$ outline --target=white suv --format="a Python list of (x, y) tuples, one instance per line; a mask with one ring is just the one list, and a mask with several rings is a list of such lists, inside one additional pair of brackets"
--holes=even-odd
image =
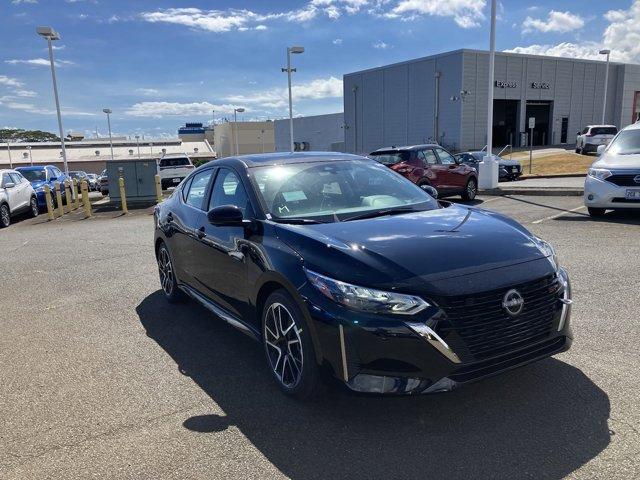
[(11, 217), (22, 212), (28, 211), (32, 217), (38, 216), (38, 206), (36, 194), (30, 182), (18, 172), (14, 170), (4, 169), (0, 169), (0, 228), (9, 226), (11, 221)]
[(164, 190), (171, 186), (176, 186), (195, 168), (188, 156), (184, 154), (178, 154), (176, 155), (164, 155), (159, 161), (161, 184), (162, 189)]
[(608, 147), (602, 146), (598, 148), (599, 158), (592, 164), (585, 181), (584, 201), (591, 216), (601, 216), (609, 209), (640, 209), (640, 123), (636, 123), (625, 128), (612, 140)]
[(586, 154), (590, 152), (595, 152), (600, 145), (607, 145), (618, 132), (617, 127), (613, 125), (591, 125), (586, 127), (580, 132), (577, 135), (575, 153)]

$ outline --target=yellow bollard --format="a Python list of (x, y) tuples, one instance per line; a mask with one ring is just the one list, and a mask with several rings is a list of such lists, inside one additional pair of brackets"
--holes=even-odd
[(72, 209), (73, 198), (72, 196), (70, 184), (69, 180), (65, 180), (65, 210), (64, 208), (65, 213), (70, 213)]
[(157, 203), (161, 203), (163, 200), (161, 184), (161, 180), (159, 175), (155, 175), (156, 191), (157, 199)]
[(125, 185), (124, 178), (120, 177), (119, 180), (119, 188), (121, 199), (121, 204), (123, 213), (126, 214), (128, 213), (127, 203), (126, 200)]
[(77, 179), (73, 178), (72, 181), (73, 195), (72, 210), (76, 210), (79, 206), (78, 203), (78, 184)]
[(58, 217), (62, 216), (64, 212), (63, 207), (63, 202), (61, 192), (61, 186), (60, 182), (56, 181), (54, 184), (57, 206), (57, 215)]
[(82, 199), (85, 213), (85, 218), (88, 218), (92, 216), (92, 214), (90, 202), (89, 198), (87, 182), (83, 180), (81, 184)]
[(51, 191), (50, 187), (47, 183), (45, 186), (44, 184), (45, 199), (47, 208), (47, 212), (48, 220), (54, 220), (55, 216), (52, 202)]

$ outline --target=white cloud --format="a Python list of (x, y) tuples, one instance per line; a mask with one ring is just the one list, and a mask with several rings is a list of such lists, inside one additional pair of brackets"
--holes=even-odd
[(600, 41), (588, 41), (576, 43), (566, 42), (555, 45), (548, 44), (519, 47), (509, 50), (514, 52), (577, 58), (598, 59), (602, 60), (604, 56), (597, 54), (601, 48), (611, 48), (611, 60), (616, 61), (634, 63), (640, 63), (640, 0), (634, 0), (629, 9), (625, 10), (610, 10), (604, 16), (609, 23), (604, 32)]
[(551, 10), (547, 18), (545, 19), (533, 18), (529, 16), (522, 23), (523, 33), (529, 33), (535, 31), (546, 33), (552, 32), (565, 33), (579, 29), (583, 27), (585, 23), (584, 19), (579, 14), (575, 14), (568, 11), (559, 11)]
[(372, 44), (372, 46), (376, 49), (387, 50), (385, 49), (389, 48), (389, 45), (383, 41), (379, 41)]
[(255, 28), (255, 30), (262, 31), (266, 30), (269, 28), (265, 25), (260, 24), (262, 25), (257, 25)]
[(37, 92), (30, 90), (17, 90), (14, 92), (17, 96), (21, 97), (26, 98), (32, 98), (38, 96)]
[(486, 4), (486, 0), (401, 0), (386, 16), (390, 18), (401, 18), (407, 20), (411, 20), (424, 15), (446, 17), (451, 17), (461, 28), (470, 28), (479, 26), (484, 17), (483, 10)]
[[(25, 64), (37, 66), (50, 66), (50, 61), (45, 58), (35, 58), (33, 59), (17, 59), (5, 60), (5, 63), (16, 65), (14, 64)], [(54, 64), (58, 67), (65, 65), (73, 65), (73, 62), (65, 60), (56, 60)]]
[(341, 38), (337, 38), (332, 41), (332, 43), (335, 45), (341, 45), (343, 43), (343, 39)]
[(134, 92), (147, 96), (153, 96), (159, 94), (159, 90), (152, 88), (137, 88)]
[(56, 45), (52, 45), (52, 49), (57, 51), (58, 50), (63, 50), (67, 47), (65, 45), (61, 45), (57, 46)]
[(19, 87), (23, 86), (23, 83), (14, 78), (5, 76), (6, 75), (0, 75), (0, 85), (2, 85), (10, 87)]
[(11, 3), (15, 5), (22, 4), (37, 4), (38, 2), (38, 0), (12, 0), (12, 2)]
[(126, 115), (138, 117), (144, 117), (161, 118), (165, 116), (183, 116), (206, 115), (211, 115), (212, 109), (221, 114), (228, 113), (233, 113), (234, 108), (238, 108), (238, 105), (216, 105), (206, 101), (202, 102), (183, 103), (175, 102), (140, 102), (133, 105), (125, 111)]

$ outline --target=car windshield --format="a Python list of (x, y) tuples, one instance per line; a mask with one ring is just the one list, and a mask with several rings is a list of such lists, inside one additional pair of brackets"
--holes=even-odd
[(626, 155), (627, 154), (640, 154), (640, 129), (631, 129), (629, 130), (623, 130), (617, 135), (608, 148), (607, 153)]
[(617, 132), (617, 128), (615, 127), (592, 127), (591, 130), (591, 135), (615, 135)]
[(46, 173), (44, 169), (40, 169), (42, 170), (24, 170), (19, 172), (29, 181), (32, 182), (42, 181), (46, 181)]
[(402, 152), (394, 151), (386, 152), (380, 151), (382, 152), (374, 152), (369, 155), (370, 157), (386, 166), (391, 166), (401, 162), (409, 160), (409, 152), (404, 151)]
[(416, 210), (429, 210), (438, 208), (437, 202), (423, 190), (386, 167), (375, 162), (364, 160), (350, 160), (307, 163), (251, 168), (252, 175), (264, 205), (274, 220), (299, 218), (324, 222), (342, 221), (364, 213), (387, 212), (399, 207), (403, 210), (410, 208)]
[(190, 165), (189, 159), (187, 158), (164, 158), (160, 160), (159, 165), (161, 167), (170, 167), (183, 166)]

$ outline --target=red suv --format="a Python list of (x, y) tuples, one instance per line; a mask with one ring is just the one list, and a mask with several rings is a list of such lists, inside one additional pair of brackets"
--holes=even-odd
[(438, 192), (439, 197), (454, 195), (460, 195), (463, 200), (473, 200), (477, 194), (478, 182), (476, 169), (461, 162), (439, 145), (428, 144), (412, 146), (385, 148), (374, 151), (369, 156), (399, 173), (419, 186), (428, 185), (433, 186)]

